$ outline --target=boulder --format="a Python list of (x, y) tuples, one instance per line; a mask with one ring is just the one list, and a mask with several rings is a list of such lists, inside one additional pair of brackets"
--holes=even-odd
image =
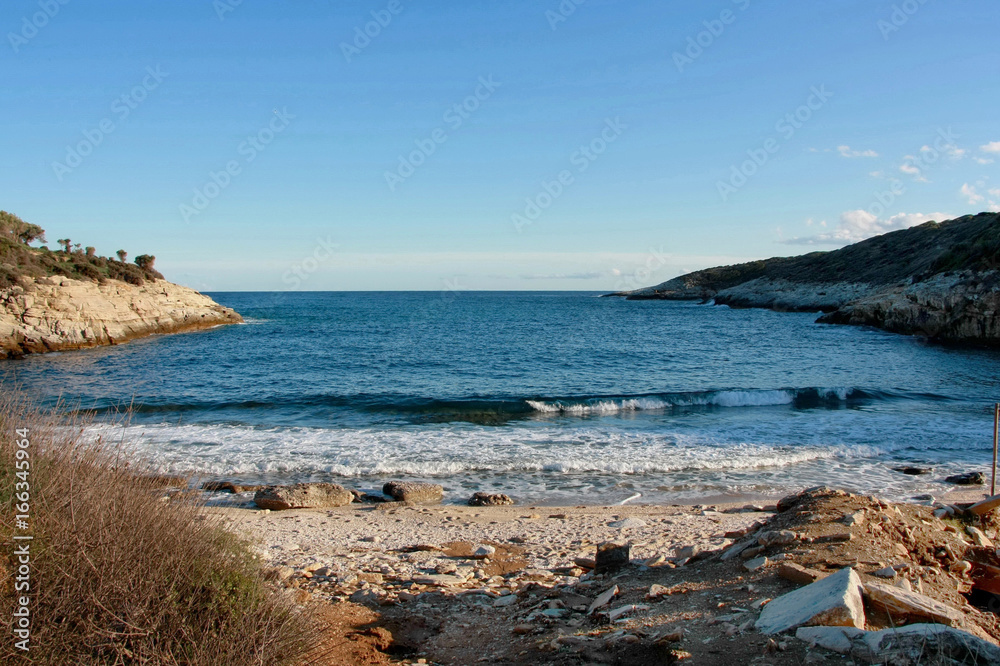
[(254, 501), (260, 509), (281, 510), (303, 508), (326, 508), (344, 506), (350, 504), (353, 498), (352, 494), (340, 485), (325, 483), (301, 483), (287, 486), (268, 486), (257, 490), (254, 496)]
[(963, 664), (1000, 664), (1000, 648), (972, 634), (939, 624), (914, 624), (906, 626), (875, 631), (862, 631), (857, 629), (840, 627), (802, 627), (797, 630), (796, 637), (812, 645), (850, 656), (854, 660), (875, 664), (933, 664), (957, 666)]
[(969, 472), (967, 473), (949, 476), (945, 478), (945, 482), (946, 482), (958, 485), (984, 485), (986, 480), (985, 474), (982, 472)]
[(865, 625), (865, 616), (862, 597), (862, 583), (857, 573), (849, 566), (832, 575), (773, 600), (765, 606), (755, 626), (764, 634), (776, 634), (803, 626), (821, 625), (828, 626), (851, 626), (862, 629)]
[(864, 597), (875, 607), (885, 611), (895, 622), (926, 621), (956, 627), (964, 625), (964, 614), (956, 609), (924, 595), (893, 586), (872, 582), (864, 584)]
[(443, 487), (436, 484), (391, 481), (383, 485), (383, 493), (398, 501), (413, 502), (419, 504), (436, 504), (441, 502), (443, 498)]
[(511, 505), (515, 504), (514, 500), (505, 494), (492, 494), (481, 492), (476, 492), (468, 502), (468, 506), (490, 506)]
[(623, 545), (610, 542), (605, 542), (598, 545), (595, 560), (595, 573), (601, 574), (606, 572), (615, 571), (629, 564), (630, 558), (630, 545), (627, 544)]
[(256, 485), (249, 485), (239, 484), (228, 481), (210, 481), (203, 484), (202, 490), (213, 492), (240, 493), (254, 491), (258, 490), (262, 486)]

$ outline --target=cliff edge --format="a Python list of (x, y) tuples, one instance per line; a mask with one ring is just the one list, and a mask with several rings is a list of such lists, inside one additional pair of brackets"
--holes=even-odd
[(185, 332), (242, 322), (242, 317), (234, 311), (191, 289), (159, 279), (147, 281), (138, 286), (115, 280), (100, 283), (61, 277), (21, 278), (17, 285), (0, 290), (0, 358), (18, 357), (29, 354), (118, 344), (149, 335)]
[(795, 257), (781, 257), (729, 266), (706, 269), (681, 276), (652, 287), (610, 295), (635, 300), (697, 300), (742, 308), (767, 308), (782, 311), (820, 311), (825, 313), (818, 321), (826, 323), (873, 326), (896, 333), (922, 336), (936, 341), (1000, 347), (1000, 213), (980, 213), (942, 222), (930, 222), (908, 229), (877, 236), (831, 252), (817, 252)]

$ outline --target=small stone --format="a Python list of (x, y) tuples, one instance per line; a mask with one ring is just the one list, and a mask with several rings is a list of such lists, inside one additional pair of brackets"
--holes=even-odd
[(493, 556), (496, 552), (496, 548), (492, 546), (484, 544), (479, 546), (475, 552), (473, 553), (472, 557), (478, 559), (485, 559)]
[(769, 564), (769, 559), (766, 557), (761, 557), (753, 559), (744, 562), (743, 567), (748, 571), (752, 572), (757, 571), (765, 567)]
[(852, 513), (845, 516), (842, 521), (846, 526), (860, 526), (865, 522), (866, 516), (865, 511), (858, 511), (853, 513)]
[(782, 563), (778, 569), (778, 576), (787, 580), (802, 585), (808, 585), (824, 577), (825, 574), (816, 570), (804, 567), (796, 563)]
[(507, 495), (498, 493), (493, 494), (481, 492), (476, 492), (468, 502), (468, 506), (492, 506), (511, 505), (515, 504), (514, 500)]
[(761, 534), (758, 538), (758, 544), (762, 547), (767, 547), (777, 545), (788, 545), (793, 543), (797, 540), (795, 533), (789, 530), (782, 530), (780, 531), (768, 531)]
[(669, 588), (658, 584), (652, 584), (644, 597), (648, 600), (654, 600), (664, 596), (669, 595)]
[(619, 587), (615, 585), (597, 597), (594, 601), (588, 608), (587, 613), (588, 615), (593, 614), (595, 610), (607, 605), (619, 592)]
[(578, 557), (574, 559), (574, 564), (582, 568), (590, 570), (594, 569), (596, 567), (596, 563), (594, 559), (590, 558), (582, 557)]
[(518, 624), (513, 627), (512, 632), (517, 635), (526, 635), (531, 633), (535, 630), (535, 626), (530, 624)]
[(974, 545), (982, 547), (993, 548), (994, 544), (981, 529), (970, 525), (966, 527), (966, 532), (972, 537)]
[(970, 472), (946, 477), (944, 482), (946, 482), (958, 485), (984, 485), (986, 480), (985, 473), (976, 471), (978, 472)]
[(418, 504), (439, 504), (443, 498), (443, 487), (437, 484), (391, 481), (383, 485), (383, 493), (398, 501), (411, 502)]
[(606, 542), (598, 545), (595, 561), (595, 572), (599, 574), (604, 572), (615, 571), (629, 564), (630, 558), (630, 546), (627, 544), (623, 545), (610, 542)]
[(893, 579), (896, 577), (896, 570), (892, 567), (886, 567), (874, 572), (872, 575), (882, 578)]

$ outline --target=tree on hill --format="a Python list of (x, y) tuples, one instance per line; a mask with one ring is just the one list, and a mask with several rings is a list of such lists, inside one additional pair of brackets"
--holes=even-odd
[(96, 249), (92, 246), (87, 246), (85, 249), (86, 257), (90, 258), (94, 258), (96, 255)]
[(128, 253), (125, 250), (121, 249), (116, 252), (119, 261), (123, 263), (126, 262)]
[(143, 254), (136, 257), (134, 261), (137, 266), (144, 270), (152, 270), (155, 262), (155, 256)]
[(37, 240), (44, 242), (44, 231), (40, 226), (26, 222), (18, 216), (6, 211), (0, 211), (0, 236), (5, 237), (9, 239), (26, 245)]
[(70, 253), (72, 243), (71, 239), (65, 238), (67, 239), (58, 239), (57, 242), (59, 245), (63, 246), (63, 252)]

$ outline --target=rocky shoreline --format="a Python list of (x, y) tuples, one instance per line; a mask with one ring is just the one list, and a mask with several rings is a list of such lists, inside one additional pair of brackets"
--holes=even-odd
[[(339, 663), (528, 664), (622, 663), (809, 664), (850, 656), (857, 663), (882, 663), (908, 654), (906, 664), (994, 663), (962, 660), (970, 654), (1000, 654), (1000, 621), (987, 607), (1000, 601), (1000, 565), (995, 548), (999, 497), (981, 504), (982, 489), (966, 490), (942, 500), (899, 504), (819, 487), (764, 505), (528, 507), (443, 505), (393, 501), (319, 509), (259, 510), (246, 498), (240, 506), (206, 508), (206, 514), (253, 542), (273, 581), (307, 608), (321, 607), (341, 633), (337, 642), (365, 655), (364, 659), (341, 655)], [(947, 651), (954, 661), (936, 661), (939, 649)]]
[(0, 359), (20, 357), (24, 355), (121, 344), (140, 337), (200, 330), (243, 321), (238, 313), (191, 289), (162, 280), (148, 281), (138, 286), (115, 280), (107, 280), (102, 283), (59, 277), (26, 278), (14, 286), (0, 291)]
[(909, 280), (888, 285), (877, 285), (851, 282), (829, 283), (800, 283), (783, 279), (759, 278), (717, 291), (701, 286), (688, 288), (679, 277), (677, 283), (613, 294), (631, 300), (666, 300), (711, 302), (735, 308), (759, 308), (787, 312), (823, 312), (817, 322), (873, 327), (900, 334), (920, 336), (936, 342), (989, 347), (1000, 347), (1000, 271), (963, 271), (938, 274), (921, 280)]

